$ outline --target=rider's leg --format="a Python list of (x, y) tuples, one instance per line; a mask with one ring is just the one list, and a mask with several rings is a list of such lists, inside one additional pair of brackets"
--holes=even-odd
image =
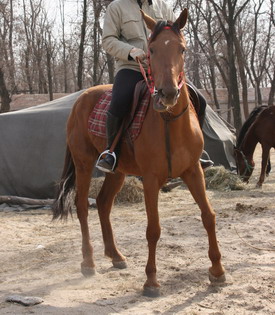
[[(106, 128), (107, 134), (107, 149), (109, 150), (114, 140), (124, 118), (126, 114), (130, 111), (134, 93), (135, 87), (138, 82), (144, 78), (140, 72), (128, 69), (121, 69), (116, 75), (112, 91), (112, 98), (109, 110), (107, 114)], [(102, 171), (107, 172), (112, 172), (115, 166), (114, 163), (118, 163), (116, 155), (116, 161), (113, 154), (107, 153), (104, 158), (97, 162), (96, 167)], [(118, 147), (116, 147), (115, 154), (117, 153)]]
[[(204, 97), (200, 92), (192, 83), (188, 82), (189, 85), (193, 88), (196, 93), (200, 104), (198, 112), (198, 118), (201, 129), (203, 128), (203, 126), (205, 115), (206, 105), (207, 105), (206, 101)], [(214, 163), (210, 158), (206, 151), (204, 150), (202, 155), (200, 159), (200, 162), (203, 169), (205, 169), (214, 165)]]

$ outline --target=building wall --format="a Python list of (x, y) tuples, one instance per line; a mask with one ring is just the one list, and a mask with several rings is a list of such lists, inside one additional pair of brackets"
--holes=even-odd
[[(204, 95), (206, 99), (208, 104), (212, 107), (214, 111), (218, 112), (225, 120), (227, 120), (228, 112), (228, 96), (227, 89), (217, 89), (216, 94), (217, 92), (217, 97), (219, 101), (220, 106), (220, 110), (218, 110), (215, 106), (213, 101), (212, 90), (200, 90), (200, 92)], [(255, 89), (251, 88), (249, 89), (248, 90), (248, 98), (249, 112), (251, 112), (255, 107), (256, 106), (255, 101)], [(269, 94), (270, 88), (262, 88), (261, 91), (262, 93), (263, 105), (266, 105), (268, 101)], [(243, 122), (245, 120), (243, 110), (242, 103), (241, 103), (241, 108), (242, 118)], [(240, 90), (240, 94), (241, 102), (242, 102), (242, 91)], [(233, 120), (233, 114), (231, 108), (231, 116)]]

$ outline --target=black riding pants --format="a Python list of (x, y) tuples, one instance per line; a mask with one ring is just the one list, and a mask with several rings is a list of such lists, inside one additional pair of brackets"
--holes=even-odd
[(110, 105), (109, 112), (113, 115), (119, 118), (124, 118), (125, 116), (131, 109), (135, 87), (138, 82), (144, 78), (141, 73), (137, 71), (129, 69), (122, 69), (116, 74), (113, 86), (111, 103)]

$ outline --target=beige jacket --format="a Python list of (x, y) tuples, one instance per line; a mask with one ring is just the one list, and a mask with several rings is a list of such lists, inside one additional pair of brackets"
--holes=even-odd
[[(137, 62), (128, 60), (129, 53), (133, 47), (136, 47), (142, 49), (147, 53), (147, 39), (150, 32), (147, 28), (142, 18), (137, 0), (115, 0), (110, 3), (105, 14), (103, 30), (102, 45), (106, 52), (115, 57), (116, 72), (124, 68), (131, 69), (139, 71), (139, 66)], [(153, 0), (153, 3), (150, 7), (147, 0), (143, 0), (142, 10), (148, 15), (158, 21), (161, 20), (169, 20), (174, 21), (175, 19), (173, 12), (163, 0)]]

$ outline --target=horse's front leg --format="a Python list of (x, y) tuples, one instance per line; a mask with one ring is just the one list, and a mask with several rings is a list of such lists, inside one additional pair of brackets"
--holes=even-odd
[(270, 150), (270, 148), (265, 146), (262, 146), (262, 156), (261, 171), (259, 179), (256, 185), (258, 187), (262, 187), (262, 185), (265, 179), (266, 171), (269, 158)]
[(110, 215), (114, 199), (116, 195), (120, 190), (124, 182), (125, 176), (124, 174), (117, 172), (114, 174), (106, 174), (106, 176), (103, 185), (97, 198), (97, 204), (99, 216), (101, 224), (103, 238), (105, 249), (105, 255), (111, 258), (114, 267), (117, 268), (122, 269), (127, 267), (126, 263), (126, 259), (119, 251), (116, 246), (113, 234), (113, 232), (110, 220)]
[(147, 225), (146, 236), (148, 244), (148, 248), (149, 252), (148, 255), (148, 259), (145, 271), (146, 271), (147, 279), (144, 285), (144, 289), (143, 294), (150, 297), (154, 297), (159, 296), (159, 288), (160, 286), (157, 280), (156, 271), (156, 249), (157, 243), (160, 237), (161, 230), (160, 226), (158, 210), (158, 197), (160, 186), (157, 178), (152, 176), (144, 176), (143, 181), (144, 193), (146, 210), (147, 214)]
[(90, 242), (90, 238), (88, 222), (88, 197), (89, 187), (91, 179), (92, 167), (93, 163), (89, 160), (85, 165), (82, 161), (78, 163), (76, 161), (76, 193), (75, 202), (77, 210), (77, 215), (80, 223), (82, 236), (82, 250), (83, 260), (81, 264), (81, 270), (82, 274), (86, 277), (94, 275), (95, 271), (95, 266), (93, 258), (93, 248)]
[(209, 250), (208, 254), (211, 261), (212, 265), (209, 269), (210, 274), (209, 276), (211, 281), (225, 281), (224, 273), (225, 271), (221, 263), (221, 254), (218, 245), (215, 228), (215, 213), (212, 208), (210, 204), (206, 195), (206, 191), (203, 170), (198, 162), (193, 168), (185, 172), (181, 177), (188, 187), (193, 197), (197, 203), (201, 211), (201, 215), (203, 224), (208, 234)]

